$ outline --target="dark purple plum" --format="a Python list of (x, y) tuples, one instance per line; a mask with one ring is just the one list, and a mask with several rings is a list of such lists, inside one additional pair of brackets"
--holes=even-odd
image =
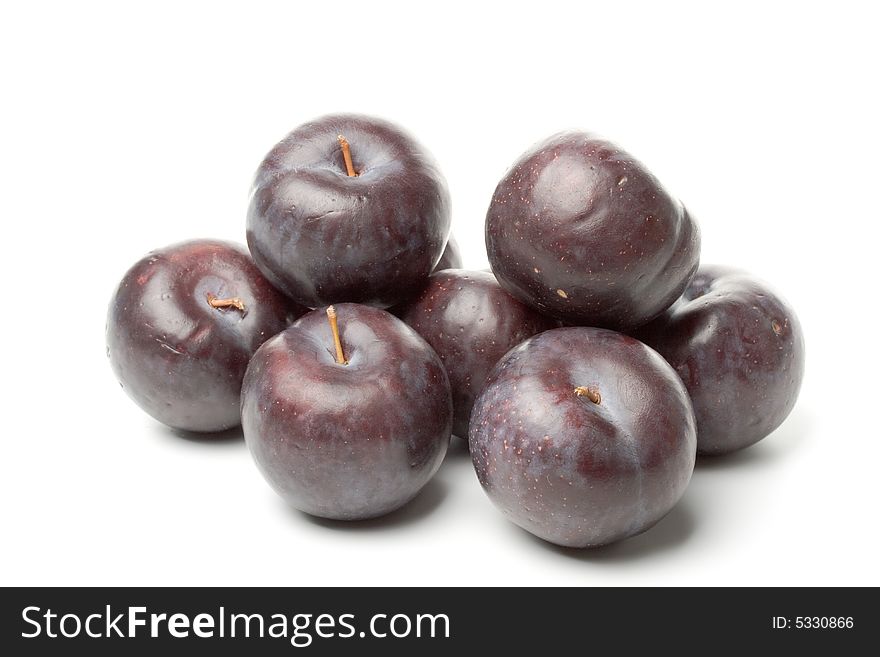
[(238, 425), (241, 383), (251, 356), (264, 341), (281, 331), (305, 310), (283, 297), (260, 273), (243, 246), (214, 240), (192, 240), (150, 252), (126, 273), (115, 292), (109, 308), (106, 336), (109, 361), (122, 387), (139, 406), (157, 420), (173, 428), (201, 432), (219, 431)]
[(454, 237), (450, 236), (439, 262), (438, 262), (433, 271), (440, 271), (446, 269), (460, 269), (462, 265), (461, 251)]
[(387, 308), (415, 293), (440, 260), (450, 229), (448, 192), (444, 178), (428, 153), (405, 132), (386, 121), (352, 114), (328, 115), (298, 127), (270, 151), (259, 167), (252, 188), (247, 221), (247, 241), (257, 266), (274, 285), (304, 306), (315, 307), (338, 302), (359, 302)]
[(501, 285), (511, 294), (536, 309), (570, 323), (624, 330), (640, 326), (660, 314), (680, 296), (698, 266), (700, 246), (699, 229), (682, 204), (668, 193), (642, 164), (616, 145), (588, 133), (563, 132), (541, 142), (522, 155), (497, 186), (486, 218), (486, 243), (490, 264)]
[[(247, 445), (266, 480), (291, 506), (310, 514), (331, 519), (354, 520), (379, 516), (399, 508), (414, 497), (436, 472), (445, 455), (451, 434), (452, 404), (447, 374), (435, 352), (414, 330), (386, 311), (358, 304), (340, 304), (332, 311), (317, 310), (303, 316), (288, 329), (264, 344), (254, 356), (247, 371), (242, 392), (242, 422)], [(332, 325), (338, 325), (339, 342), (335, 343)]]
[(478, 478), (492, 502), (513, 522), (544, 540), (567, 547), (592, 547), (614, 542), (645, 531), (657, 522), (679, 501), (691, 477), (695, 463), (696, 435), (692, 406), (682, 382), (668, 364), (653, 350), (631, 337), (600, 328), (569, 327), (546, 331), (516, 346), (496, 365), (474, 407), (470, 427), (470, 450)]
[(698, 452), (708, 455), (724, 454), (750, 446), (767, 436), (783, 422), (795, 405), (804, 373), (804, 340), (800, 324), (792, 308), (766, 284), (744, 272), (720, 266), (702, 266), (680, 300), (661, 316), (637, 332), (638, 337), (659, 351), (679, 374), (691, 395), (697, 422)]
[(476, 397), (482, 389), (491, 369), (509, 349), (535, 334), (558, 326), (557, 322), (538, 313), (505, 292), (489, 272), (449, 269), (432, 274), (427, 285), (417, 298), (399, 310), (399, 316), (425, 339), (441, 358), (449, 376), (452, 391), (454, 412), (453, 433), (467, 440), (469, 416)]

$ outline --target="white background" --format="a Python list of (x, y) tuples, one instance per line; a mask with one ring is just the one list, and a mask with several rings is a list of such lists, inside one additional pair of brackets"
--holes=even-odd
[[(335, 1), (306, 3), (118, 3), (9, 3), (0, 15), (2, 226), (3, 435), (0, 581), (4, 584), (226, 585), (437, 584), (869, 584), (878, 585), (878, 483), (880, 476), (876, 272), (880, 196), (877, 17), (870, 14), (872, 3), (739, 3), (724, 11), (712, 4), (540, 2), (401, 4)], [(667, 518), (643, 536), (598, 551), (570, 552), (544, 544), (507, 522), (484, 497), (460, 443), (429, 487), (409, 507), (383, 520), (343, 526), (316, 521), (285, 507), (259, 476), (240, 437), (212, 442), (187, 440), (155, 423), (122, 394), (105, 359), (103, 334), (107, 302), (122, 273), (148, 250), (187, 238), (212, 236), (242, 241), (249, 180), (267, 149), (298, 123), (333, 110), (377, 114), (406, 126), (434, 153), (448, 179), (453, 201), (453, 224), (467, 267), (484, 267), (483, 220), (494, 186), (514, 159), (533, 142), (563, 128), (579, 127), (604, 133), (641, 158), (702, 222), (704, 262), (730, 263), (752, 270), (774, 283), (797, 309), (807, 334), (807, 373), (799, 404), (783, 427), (756, 447), (724, 460), (700, 462), (685, 498)]]

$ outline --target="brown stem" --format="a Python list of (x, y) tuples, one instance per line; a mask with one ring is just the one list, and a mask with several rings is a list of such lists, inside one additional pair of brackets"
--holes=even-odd
[(343, 365), (347, 364), (342, 346), (338, 327), (337, 314), (334, 307), (332, 305), (327, 308), (326, 313), (330, 324), (331, 330), (333, 336), (336, 354), (336, 362)]
[(214, 294), (207, 294), (207, 300), (209, 305), (214, 308), (226, 308), (233, 307), (240, 311), (245, 311), (245, 307), (243, 301), (238, 297), (219, 299)]
[(579, 386), (573, 390), (578, 397), (583, 396), (587, 397), (592, 403), (597, 404), (601, 403), (601, 395), (598, 389), (599, 388)]
[(349, 143), (344, 136), (340, 134), (337, 138), (343, 153), (343, 157), (347, 174), (350, 177), (354, 177), (358, 175), (354, 168), (351, 155)]

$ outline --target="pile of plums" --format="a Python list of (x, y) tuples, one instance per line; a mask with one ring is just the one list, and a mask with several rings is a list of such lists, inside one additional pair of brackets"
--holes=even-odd
[(543, 539), (563, 546), (594, 547), (638, 534), (659, 521), (680, 499), (691, 477), (697, 454), (722, 455), (755, 444), (781, 424), (796, 402), (805, 364), (801, 327), (791, 308), (764, 283), (738, 270), (699, 265), (700, 233), (692, 215), (640, 162), (614, 144), (589, 133), (560, 132), (525, 152), (497, 185), (486, 217), (485, 234), (491, 272), (465, 270), (451, 232), (446, 182), (426, 149), (389, 122), (357, 115), (330, 115), (302, 125), (275, 146), (259, 166), (251, 191), (246, 233), (248, 248), (213, 240), (189, 241), (151, 252), (126, 273), (112, 298), (107, 326), (108, 358), (123, 388), (150, 416), (181, 431), (216, 432), (241, 424), (249, 450), (266, 480), (292, 507), (331, 519), (358, 520), (389, 513), (413, 499), (439, 468), (453, 433), (468, 442), (477, 477), (491, 500), (510, 520)]

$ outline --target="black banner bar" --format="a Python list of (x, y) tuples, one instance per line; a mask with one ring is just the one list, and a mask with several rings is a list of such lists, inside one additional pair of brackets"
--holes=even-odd
[(2, 645), (15, 650), (4, 654), (58, 654), (79, 648), (91, 655), (117, 655), (132, 647), (146, 647), (168, 655), (210, 650), (211, 654), (243, 654), (244, 650), (267, 654), (348, 654), (360, 650), (381, 650), (383, 655), (403, 654), (440, 655), (455, 649), (489, 647), (494, 655), (509, 649), (513, 654), (562, 648), (592, 652), (611, 644), (628, 653), (630, 647), (647, 644), (688, 653), (738, 648), (792, 649), (807, 646), (814, 650), (854, 648), (878, 632), (873, 591), (862, 589), (389, 589), (335, 588), (7, 588), (2, 591)]

